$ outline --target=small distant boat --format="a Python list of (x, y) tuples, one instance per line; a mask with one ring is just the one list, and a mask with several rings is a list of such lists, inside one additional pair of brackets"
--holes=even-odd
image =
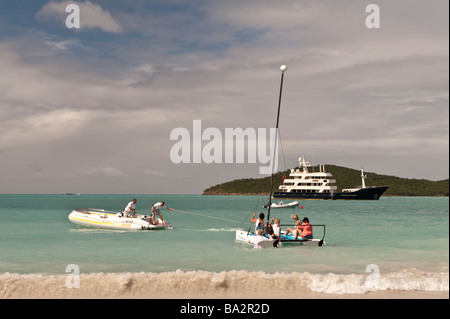
[(137, 215), (137, 217), (122, 217), (122, 213), (118, 212), (106, 211), (102, 209), (76, 209), (71, 212), (68, 217), (70, 221), (76, 224), (91, 227), (121, 230), (149, 230), (168, 229), (172, 229), (171, 225), (167, 223), (163, 223), (161, 219), (157, 218), (156, 224), (151, 224), (151, 217), (146, 215)]
[[(292, 202), (288, 203), (283, 203), (281, 200), (278, 204), (276, 203), (272, 203), (270, 207), (273, 208), (284, 208), (295, 207), (299, 205), (299, 202), (297, 201)], [(268, 206), (269, 205), (264, 205), (263, 208), (267, 208)]]

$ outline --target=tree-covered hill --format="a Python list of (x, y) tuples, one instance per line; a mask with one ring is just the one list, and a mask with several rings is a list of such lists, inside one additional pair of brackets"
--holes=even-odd
[[(384, 195), (399, 196), (449, 196), (449, 179), (438, 181), (433, 181), (421, 179), (411, 179), (365, 172), (366, 177), (366, 186), (390, 186)], [(239, 179), (216, 185), (204, 190), (203, 195), (212, 195), (219, 194), (223, 195), (240, 194), (268, 194), (270, 190), (270, 177), (254, 178)], [(333, 175), (337, 182), (338, 192), (345, 188), (353, 188), (361, 185), (361, 171), (339, 166), (329, 164), (325, 166), (327, 171)], [(281, 183), (283, 176), (289, 177), (290, 170), (283, 172), (279, 172), (274, 175), (274, 191), (276, 191)], [(309, 168), (310, 171), (319, 171), (318, 166)]]

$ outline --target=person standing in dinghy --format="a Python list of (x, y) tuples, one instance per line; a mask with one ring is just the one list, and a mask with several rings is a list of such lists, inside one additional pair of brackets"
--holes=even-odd
[(158, 202), (152, 206), (151, 213), (152, 211), (152, 224), (155, 225), (157, 224), (156, 218), (155, 218), (157, 213), (158, 214), (162, 222), (162, 224), (165, 224), (165, 222), (160, 211), (160, 209), (164, 208), (169, 210), (173, 211), (176, 209), (170, 208), (164, 205), (165, 203), (163, 200), (162, 202)]

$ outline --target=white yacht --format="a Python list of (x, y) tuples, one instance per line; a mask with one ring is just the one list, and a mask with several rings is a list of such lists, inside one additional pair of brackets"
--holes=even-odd
[(279, 192), (274, 192), (273, 198), (293, 199), (358, 199), (375, 200), (379, 199), (388, 187), (387, 186), (379, 187), (366, 187), (365, 182), (365, 177), (363, 169), (361, 171), (362, 186), (357, 188), (344, 189), (340, 192), (337, 192), (336, 180), (330, 172), (326, 172), (325, 165), (319, 165), (319, 172), (309, 172), (308, 168), (312, 165), (302, 157), (299, 158), (299, 169), (292, 169), (289, 178), (285, 178), (279, 188)]

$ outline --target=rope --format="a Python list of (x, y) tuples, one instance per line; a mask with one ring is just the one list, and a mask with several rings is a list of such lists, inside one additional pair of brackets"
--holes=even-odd
[(195, 215), (203, 217), (211, 218), (216, 219), (218, 219), (230, 222), (237, 223), (236, 220), (233, 220), (220, 217), (206, 215), (192, 212), (185, 211), (177, 209), (175, 210), (178, 212), (180, 212), (188, 214)]

